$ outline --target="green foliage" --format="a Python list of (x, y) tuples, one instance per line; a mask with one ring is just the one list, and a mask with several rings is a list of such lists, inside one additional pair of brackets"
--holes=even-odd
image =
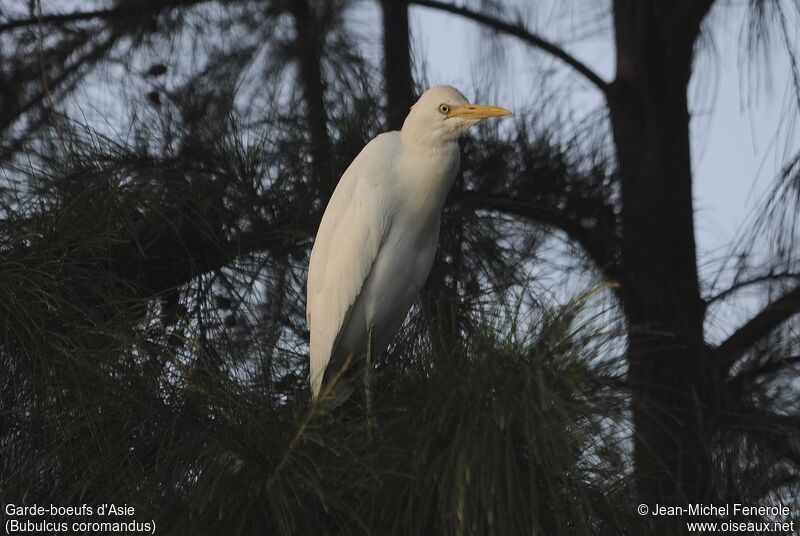
[(632, 522), (624, 449), (614, 443), (622, 418), (623, 398), (610, 371), (593, 365), (588, 342), (599, 335), (588, 325), (576, 325), (580, 304), (567, 306), (516, 330), (526, 335), (509, 335), (488, 324), (451, 355), (435, 355), (426, 343), (413, 347), (399, 374), (390, 360), (383, 364), (376, 430), (370, 435), (361, 409), (332, 410), (308, 400), (305, 388), (276, 395), (253, 378), (221, 373), (218, 364), (232, 359), (212, 347), (194, 346), (191, 357), (174, 348), (146, 301), (119, 299), (130, 292), (96, 264), (83, 265), (70, 259), (91, 257), (92, 245), (58, 240), (71, 254), (58, 261), (38, 241), (27, 244), (24, 267), (2, 263), (6, 336), (3, 350), (6, 383), (3, 410), (3, 500), (9, 502), (71, 504), (127, 503), (135, 506), (138, 519), (155, 519), (160, 534), (313, 534), (530, 534), (596, 534)]
[[(430, 310), (464, 320), (454, 324), (420, 310), (380, 367), (376, 429), (368, 430), (363, 412), (357, 405), (334, 411), (308, 399), (304, 349), (291, 346), (299, 338), (296, 269), (291, 238), (309, 232), (286, 218), (285, 233), (274, 231), (281, 206), (302, 201), (302, 183), (281, 181), (282, 169), (259, 135), (248, 145), (236, 130), (216, 136), (203, 152), (178, 141), (178, 152), (120, 145), (86, 131), (74, 132), (67, 157), (44, 160), (24, 177), (35, 188), (5, 206), (0, 261), (0, 304), (5, 334), (2, 343), (2, 500), (19, 504), (81, 504), (126, 503), (136, 507), (136, 520), (154, 519), (161, 534), (310, 534), (547, 533), (591, 534), (631, 522), (628, 453), (618, 438), (625, 421), (618, 366), (598, 359), (597, 344), (608, 336), (578, 318), (584, 300), (555, 310), (522, 320), (519, 310), (496, 306), (521, 288), (517, 275), (473, 303), (429, 295)], [(465, 247), (478, 249), (497, 233), (488, 219), (472, 222)], [(498, 258), (487, 281), (498, 284), (514, 270)], [(260, 229), (273, 229), (272, 233), (245, 249), (247, 239)], [(257, 184), (266, 189), (265, 210), (257, 209)], [(203, 261), (211, 274), (191, 273)], [(262, 248), (275, 244), (268, 263)], [(188, 268), (177, 252), (194, 260)], [(263, 314), (264, 293), (271, 308)]]

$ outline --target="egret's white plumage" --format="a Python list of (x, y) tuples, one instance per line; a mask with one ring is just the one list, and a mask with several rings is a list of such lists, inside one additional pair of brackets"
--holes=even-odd
[[(491, 106), (470, 105), (459, 91), (449, 86), (437, 86), (426, 91), (412, 108), (401, 130), (381, 134), (368, 143), (343, 174), (323, 215), (311, 254), (308, 279), (307, 318), (310, 329), (310, 379), (313, 395), (318, 396), (324, 380), (329, 381), (331, 371), (337, 372), (351, 354), (360, 360), (366, 354), (369, 328), (374, 332), (373, 355), (379, 355), (399, 328), (430, 271), (438, 239), (441, 209), (459, 167), (458, 137), (483, 118), (510, 114), (507, 110)], [(343, 391), (345, 397), (353, 388), (348, 385)]]

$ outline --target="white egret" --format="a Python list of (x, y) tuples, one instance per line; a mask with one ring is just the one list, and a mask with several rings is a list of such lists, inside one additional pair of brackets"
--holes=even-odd
[(335, 387), (337, 404), (352, 393), (354, 375), (340, 374), (344, 368), (363, 370), (367, 407), (370, 412), (369, 375), (373, 356), (383, 352), (401, 325), (431, 269), (438, 239), (442, 206), (459, 168), (460, 158), (458, 138), (474, 125), (486, 118), (510, 115), (510, 111), (500, 107), (470, 104), (458, 90), (449, 86), (436, 86), (427, 90), (413, 106), (400, 131), (382, 133), (368, 143), (343, 174), (325, 210), (311, 253), (307, 289), (307, 319), (310, 330), (310, 382), (313, 395), (318, 396), (323, 385), (337, 379)]

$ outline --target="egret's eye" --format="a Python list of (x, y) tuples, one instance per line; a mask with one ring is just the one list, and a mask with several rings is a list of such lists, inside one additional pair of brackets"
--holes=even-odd
[(438, 108), (438, 112), (444, 115), (450, 113), (451, 109), (452, 108), (448, 105), (443, 103), (444, 104), (440, 104)]

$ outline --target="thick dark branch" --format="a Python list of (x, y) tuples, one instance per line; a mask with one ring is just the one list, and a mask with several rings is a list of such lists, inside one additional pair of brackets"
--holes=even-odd
[(800, 286), (771, 303), (716, 348), (715, 355), (717, 360), (723, 367), (728, 368), (743, 354), (757, 342), (794, 315), (800, 312)]
[[(262, 224), (251, 232), (244, 232), (230, 239), (221, 236), (217, 229), (209, 230), (207, 223), (184, 222), (177, 228), (165, 230), (162, 222), (148, 221), (135, 231), (140, 234), (132, 236), (121, 236), (118, 243), (109, 247), (109, 258), (114, 259), (113, 270), (117, 276), (152, 294), (156, 295), (189, 282), (195, 277), (221, 269), (237, 258), (241, 258), (255, 252), (268, 252), (277, 255), (296, 249), (308, 238), (289, 221), (285, 219)], [(147, 243), (140, 242), (140, 236), (158, 236)]]
[(608, 83), (586, 65), (555, 44), (530, 32), (521, 25), (509, 23), (488, 15), (476, 12), (467, 8), (436, 0), (409, 0), (411, 4), (440, 10), (459, 15), (492, 28), (500, 32), (515, 36), (527, 43), (546, 52), (559, 59), (577, 71), (604, 93), (608, 91)]
[(137, 0), (114, 8), (59, 14), (48, 14), (22, 19), (10, 20), (0, 23), (0, 33), (11, 30), (41, 24), (59, 25), (72, 22), (87, 21), (98, 19), (120, 19), (136, 15), (146, 15), (160, 12), (167, 9), (181, 7), (187, 7), (202, 3), (209, 0)]
[(473, 209), (480, 209), (501, 212), (523, 218), (530, 221), (557, 228), (563, 231), (573, 240), (580, 244), (591, 259), (608, 280), (616, 281), (618, 277), (618, 272), (612, 247), (609, 243), (610, 236), (599, 236), (594, 232), (550, 207), (505, 195), (479, 192), (465, 192), (454, 198), (455, 202)]

